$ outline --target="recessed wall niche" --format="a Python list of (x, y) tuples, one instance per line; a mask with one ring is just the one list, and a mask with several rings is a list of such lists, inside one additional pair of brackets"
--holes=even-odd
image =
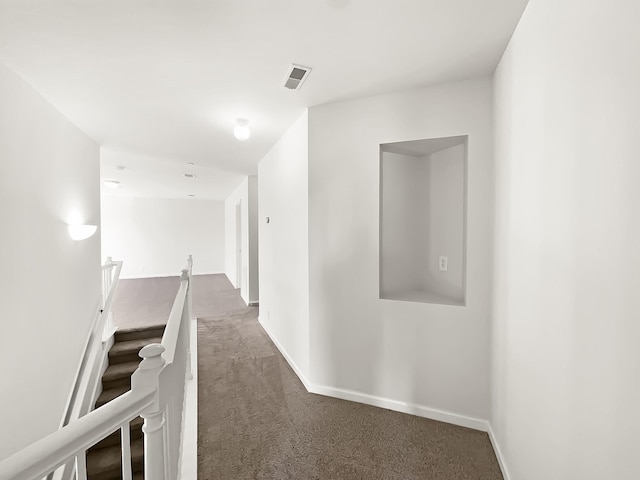
[(380, 298), (385, 299), (454, 305), (465, 305), (466, 263), (466, 222), (467, 154), (468, 136), (449, 137), (380, 144)]

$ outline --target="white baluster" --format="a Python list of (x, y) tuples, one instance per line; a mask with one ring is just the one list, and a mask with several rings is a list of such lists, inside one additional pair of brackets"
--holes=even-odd
[[(106, 295), (108, 295), (110, 291), (113, 278), (113, 267), (114, 263), (112, 259), (112, 257), (107, 257), (107, 261), (106, 264), (110, 267), (106, 272), (107, 276), (106, 289)], [(105, 299), (106, 301), (106, 296)]]
[(156, 480), (165, 480), (165, 460), (164, 431), (165, 423), (163, 407), (160, 403), (159, 386), (159, 376), (166, 363), (161, 356), (165, 349), (161, 344), (151, 344), (144, 347), (139, 354), (143, 359), (138, 369), (132, 376), (132, 390), (152, 388), (156, 390), (155, 398), (153, 404), (143, 411), (141, 416), (144, 420), (143, 432), (144, 436), (145, 470), (144, 474), (145, 478)]
[(103, 268), (102, 273), (102, 303), (101, 308), (104, 309), (107, 297), (107, 270)]
[(132, 480), (132, 471), (131, 454), (130, 443), (131, 445), (130, 436), (130, 426), (128, 422), (126, 424), (122, 425), (121, 430), (122, 463), (122, 480)]
[(76, 480), (87, 480), (86, 452), (87, 451), (80, 451), (76, 456)]

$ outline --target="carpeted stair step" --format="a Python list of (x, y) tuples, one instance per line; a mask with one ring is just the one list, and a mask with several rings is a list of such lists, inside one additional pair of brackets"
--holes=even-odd
[[(122, 470), (121, 449), (120, 444), (100, 449), (92, 449), (87, 452), (87, 475), (89, 480), (110, 480), (122, 478)], [(142, 472), (144, 468), (144, 446), (142, 438), (131, 442), (132, 472)]]
[(119, 330), (115, 333), (115, 337), (114, 339), (116, 344), (122, 342), (133, 340), (154, 338), (163, 336), (165, 325), (159, 325), (161, 326), (141, 327)]
[(102, 382), (103, 390), (107, 390), (113, 388), (123, 386), (130, 388), (131, 384), (131, 377), (132, 375), (138, 367), (140, 360), (135, 361), (115, 364), (108, 367), (102, 377)]
[(146, 338), (123, 341), (114, 344), (109, 352), (109, 365), (113, 365), (121, 363), (136, 361), (140, 361), (139, 352), (145, 346), (152, 343), (161, 343), (163, 337), (159, 336), (158, 337)]
[(103, 391), (96, 401), (95, 407), (97, 408), (103, 405), (130, 390), (130, 386), (121, 386), (109, 389), (103, 389)]
[[(110, 435), (93, 446), (90, 450), (97, 450), (113, 446), (115, 445), (120, 446), (121, 433), (120, 429), (119, 429)], [(142, 428), (144, 421), (141, 417), (137, 417), (130, 422), (130, 439), (133, 441), (142, 438), (143, 434), (142, 432)]]
[[(130, 390), (131, 386), (131, 376), (138, 367), (141, 360), (138, 354), (141, 349), (148, 344), (161, 342), (165, 326), (155, 326), (120, 330), (115, 333), (114, 343), (109, 352), (108, 361), (109, 365), (102, 377), (102, 384), (103, 390), (94, 407), (98, 408)], [(87, 468), (89, 480), (102, 480), (121, 479), (121, 432), (117, 430), (90, 448), (87, 454)], [(130, 424), (131, 451), (134, 476), (133, 480), (144, 480), (142, 472), (144, 460), (143, 435), (142, 431), (143, 419), (137, 416)]]

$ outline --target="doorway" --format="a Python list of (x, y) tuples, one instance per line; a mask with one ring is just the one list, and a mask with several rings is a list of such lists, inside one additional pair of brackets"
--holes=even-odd
[(241, 288), (242, 283), (242, 233), (241, 202), (238, 202), (235, 209), (236, 227), (236, 288)]

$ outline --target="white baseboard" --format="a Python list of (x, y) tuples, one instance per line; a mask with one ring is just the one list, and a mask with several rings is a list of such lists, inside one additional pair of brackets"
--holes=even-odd
[(271, 340), (278, 349), (305, 387), (307, 391), (311, 392), (312, 385), (306, 377), (301, 370), (291, 358), (275, 337), (271, 333), (259, 315), (258, 321), (261, 325)]
[(414, 404), (376, 396), (356, 391), (313, 384), (309, 381), (259, 317), (259, 322), (267, 334), (304, 385), (308, 392), (365, 404), (444, 422), (485, 432), (490, 431), (490, 426), (487, 420), (467, 416), (422, 405)]
[(489, 425), (488, 434), (500, 467), (504, 480), (510, 480), (511, 478), (506, 463), (505, 458), (496, 437), (491, 425)]
[[(125, 275), (121, 275), (120, 280), (126, 280), (144, 279), (155, 278), (179, 277), (182, 272), (178, 271), (177, 272), (167, 273), (141, 273), (134, 276)], [(197, 273), (193, 272), (192, 274), (193, 276), (212, 275), (225, 274), (222, 272), (199, 272)]]
[(121, 275), (120, 280), (133, 280), (140, 279), (159, 278), (174, 277), (178, 277), (181, 275), (175, 271), (171, 273), (147, 273), (149, 274), (142, 273), (129, 276), (130, 275)]
[(422, 405), (410, 403), (372, 395), (357, 391), (317, 385), (311, 385), (309, 392), (356, 402), (400, 412), (477, 430), (487, 432), (489, 428), (488, 421), (481, 419), (467, 416)]

